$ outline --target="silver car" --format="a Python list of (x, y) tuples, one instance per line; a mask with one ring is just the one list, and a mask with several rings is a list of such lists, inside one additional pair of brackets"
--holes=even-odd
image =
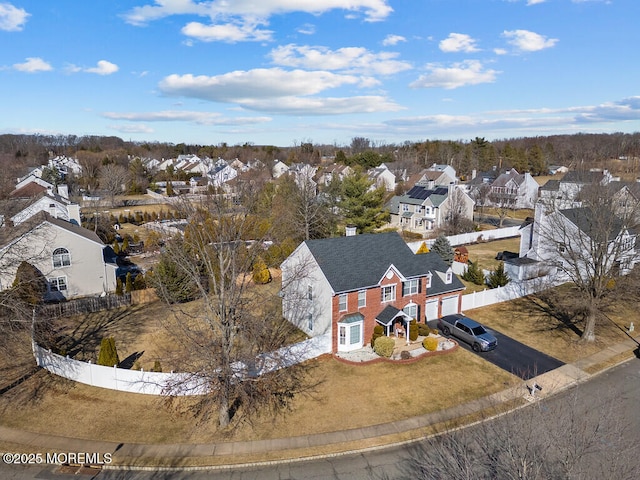
[(494, 350), (497, 346), (497, 339), (490, 333), (478, 322), (461, 314), (453, 314), (444, 316), (438, 320), (438, 326), (445, 336), (452, 335), (470, 344), (475, 352)]

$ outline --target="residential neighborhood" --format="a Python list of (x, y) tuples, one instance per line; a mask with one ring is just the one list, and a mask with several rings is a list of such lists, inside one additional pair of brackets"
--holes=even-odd
[[(585, 332), (603, 339), (613, 334), (598, 321), (589, 327), (590, 315), (596, 318), (617, 284), (622, 287), (636, 275), (640, 184), (607, 169), (580, 172), (571, 169), (549, 176), (522, 174), (512, 167), (489, 169), (486, 174), (460, 176), (452, 165), (396, 162), (379, 154), (380, 165), (367, 167), (346, 156), (342, 164), (335, 160), (343, 155), (318, 155), (304, 161), (291, 153), (278, 159), (181, 154), (171, 158), (124, 156), (119, 163), (102, 165), (92, 180), (84, 174), (93, 166), (74, 157), (54, 155), (42, 165), (20, 176), (7, 189), (2, 201), (2, 227), (0, 227), (0, 295), (15, 302), (24, 293), (25, 263), (46, 283), (33, 309), (33, 356), (41, 370), (91, 389), (142, 395), (209, 398), (233, 377), (238, 399), (253, 392), (258, 381), (266, 394), (254, 400), (267, 409), (278, 391), (270, 372), (278, 373), (288, 392), (302, 392), (309, 386), (299, 382), (298, 373), (330, 361), (354, 369), (366, 369), (383, 362), (401, 379), (404, 365), (443, 369), (467, 355), (478, 355), (472, 376), (482, 377), (490, 367), (494, 378), (503, 378), (489, 389), (514, 382), (544, 382), (545, 394), (552, 392), (545, 378), (573, 360), (556, 349), (550, 358), (542, 345), (545, 332), (528, 345), (517, 343), (522, 336), (493, 311), (533, 294), (541, 302), (548, 288), (571, 288), (576, 301), (597, 305), (584, 313), (575, 313)], [(89, 326), (73, 327), (71, 333), (40, 334), (38, 316), (78, 304), (97, 311), (53, 320), (47, 328), (67, 332), (66, 323), (115, 313), (106, 325), (97, 324), (92, 345), (100, 344), (109, 331), (129, 360), (110, 365), (98, 364), (101, 347), (92, 346), (73, 337)], [(451, 332), (444, 319), (463, 319), (492, 340), (487, 347), (463, 339), (474, 338), (474, 331)], [(197, 377), (181, 377), (208, 355), (209, 366), (197, 371)], [(634, 334), (626, 316), (618, 321), (617, 333)], [(215, 428), (234, 423), (232, 407)], [(220, 264), (232, 266), (233, 280), (220, 274)], [(159, 349), (147, 332), (155, 331), (166, 350)], [(229, 356), (219, 350), (221, 337), (233, 340), (225, 348)], [(220, 337), (207, 325), (216, 324), (228, 332)], [(522, 329), (521, 313), (506, 316)], [(510, 219), (510, 226), (499, 227), (499, 214)], [(599, 291), (585, 285), (596, 280), (604, 286)], [(596, 352), (601, 345), (592, 339), (587, 351)], [(180, 318), (178, 331), (167, 319)], [(63, 356), (74, 342), (84, 343)], [(266, 332), (292, 331), (286, 337)]]

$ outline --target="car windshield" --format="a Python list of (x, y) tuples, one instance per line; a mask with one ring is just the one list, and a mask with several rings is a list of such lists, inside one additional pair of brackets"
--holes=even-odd
[(478, 336), (486, 333), (486, 330), (481, 326), (477, 326), (471, 329), (474, 335)]

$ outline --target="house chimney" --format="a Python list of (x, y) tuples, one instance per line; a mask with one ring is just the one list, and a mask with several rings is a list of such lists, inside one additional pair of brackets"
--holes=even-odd
[(357, 229), (356, 225), (351, 224), (347, 224), (349, 225), (346, 225), (346, 236), (355, 236), (357, 233)]

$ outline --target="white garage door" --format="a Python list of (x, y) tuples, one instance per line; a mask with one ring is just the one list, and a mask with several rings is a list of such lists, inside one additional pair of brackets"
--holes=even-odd
[(432, 320), (438, 318), (438, 304), (439, 300), (435, 299), (437, 300), (430, 300), (426, 302), (425, 314), (426, 316), (427, 321)]
[(458, 295), (453, 296), (445, 297), (442, 300), (442, 316), (451, 314), (458, 313)]

